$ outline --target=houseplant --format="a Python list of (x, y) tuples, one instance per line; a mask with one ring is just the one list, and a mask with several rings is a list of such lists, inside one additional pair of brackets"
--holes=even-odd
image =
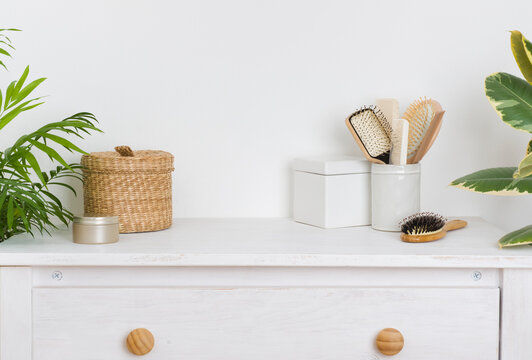
[[(502, 72), (495, 73), (488, 76), (485, 81), (485, 93), (492, 106), (505, 123), (518, 130), (532, 133), (532, 43), (525, 38), (519, 31), (511, 31), (511, 48), (515, 59), (525, 80), (510, 74)], [(461, 188), (481, 193), (501, 195), (519, 195), (532, 193), (532, 139), (526, 147), (525, 156), (516, 167), (507, 167), (484, 169), (454, 180), (451, 185)], [(532, 244), (532, 224), (506, 235), (499, 240), (499, 246), (504, 247), (528, 244)]]
[[(60, 121), (49, 123), (28, 134), (23, 135), (10, 146), (0, 152), (0, 242), (20, 233), (30, 233), (33, 237), (35, 229), (42, 234), (56, 227), (57, 221), (66, 225), (73, 219), (73, 214), (63, 206), (60, 200), (52, 191), (53, 187), (64, 187), (75, 193), (75, 189), (64, 180), (71, 178), (82, 179), (79, 172), (80, 164), (68, 164), (56, 148), (61, 148), (71, 152), (84, 153), (84, 151), (65, 137), (70, 135), (83, 139), (83, 136), (99, 130), (96, 126), (97, 120), (92, 113), (80, 112)], [(42, 97), (31, 97), (32, 93), (46, 78), (40, 78), (27, 83), (30, 67), (26, 67), (19, 79), (11, 82), (3, 93), (0, 89), (0, 131), (20, 115), (43, 104)], [(18, 29), (0, 29), (0, 66), (7, 70), (5, 61), (15, 49), (8, 35)], [(38, 159), (37, 153), (44, 153), (51, 163), (55, 163), (55, 169), (43, 171), (43, 164)]]

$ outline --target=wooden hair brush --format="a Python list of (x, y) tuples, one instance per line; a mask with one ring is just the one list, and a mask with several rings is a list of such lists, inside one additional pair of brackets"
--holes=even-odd
[(388, 164), (390, 159), (390, 153), (392, 145), (391, 138), (391, 128), (390, 124), (381, 111), (374, 106), (370, 106), (361, 108), (349, 116), (346, 120), (346, 125), (365, 156), (370, 162), (384, 164)]
[(420, 98), (409, 105), (403, 116), (409, 123), (409, 130), (407, 162), (411, 164), (419, 162), (426, 153), (434, 141), (439, 131), (443, 114), (442, 107), (437, 101), (425, 98)]
[(401, 240), (405, 242), (418, 243), (434, 241), (443, 238), (446, 234), (449, 231), (462, 228), (466, 226), (467, 222), (463, 220), (456, 220), (446, 221), (448, 220), (439, 214), (428, 212), (423, 212), (412, 215), (402, 220), (400, 224), (401, 232)]

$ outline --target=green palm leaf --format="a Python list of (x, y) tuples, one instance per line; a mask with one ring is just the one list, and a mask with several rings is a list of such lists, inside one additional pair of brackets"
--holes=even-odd
[[(57, 227), (57, 221), (67, 225), (73, 218), (72, 212), (65, 208), (58, 197), (51, 191), (50, 186), (59, 186), (70, 190), (75, 194), (75, 188), (64, 182), (67, 178), (82, 179), (79, 164), (67, 164), (59, 150), (63, 150), (84, 154), (84, 150), (65, 137), (72, 136), (83, 139), (84, 135), (102, 131), (96, 127), (97, 121), (93, 113), (81, 112), (59, 121), (49, 123), (32, 132), (21, 136), (10, 146), (0, 153), (0, 242), (18, 234), (26, 232), (33, 235), (36, 230), (41, 233), (49, 233), (49, 229)], [(46, 78), (40, 78), (32, 81), (28, 80), (30, 67), (26, 67), (19, 79), (10, 83), (4, 92), (0, 91), (0, 130), (22, 114), (42, 104), (41, 97), (30, 96)], [(6, 68), (1, 60), (10, 55), (14, 48), (6, 33), (17, 29), (0, 29), (0, 66)], [(61, 164), (51, 170), (43, 171), (43, 162), (37, 160), (34, 153), (38, 150), (49, 156), (51, 164), (55, 162)]]

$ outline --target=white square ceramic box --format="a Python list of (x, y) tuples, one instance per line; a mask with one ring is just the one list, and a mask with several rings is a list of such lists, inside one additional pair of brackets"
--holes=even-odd
[(296, 159), (293, 166), (294, 174), (293, 216), (295, 221), (324, 228), (334, 228), (367, 225), (371, 224), (371, 197), (370, 186), (371, 180), (370, 163), (360, 157), (344, 156), (318, 157)]

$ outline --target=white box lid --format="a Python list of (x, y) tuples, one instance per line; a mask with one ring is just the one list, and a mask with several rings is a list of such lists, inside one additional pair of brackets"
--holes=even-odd
[(354, 156), (349, 156), (343, 155), (341, 156), (323, 156), (304, 158), (299, 158), (294, 161), (293, 168), (296, 171), (308, 172), (323, 175), (335, 175), (356, 174), (369, 173), (372, 165), (365, 158)]

